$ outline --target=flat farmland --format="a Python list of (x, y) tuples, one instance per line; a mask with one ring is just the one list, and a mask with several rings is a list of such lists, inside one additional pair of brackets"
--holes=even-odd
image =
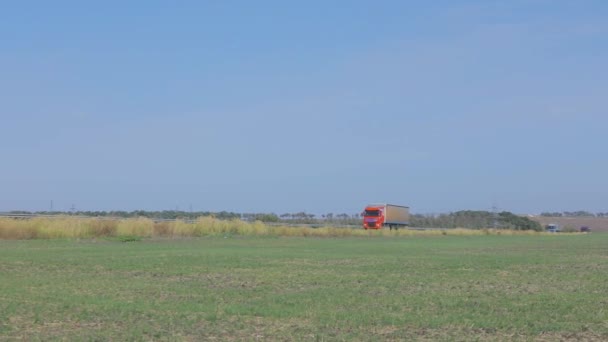
[(547, 340), (608, 340), (608, 234), (519, 236), (515, 235), (311, 238), (297, 237), (219, 237), (168, 239), (153, 238), (130, 242), (113, 239), (29, 240), (0, 240), (0, 340), (222, 340), (288, 340), (332, 341), (375, 340)]
[(585, 226), (590, 227), (592, 231), (597, 232), (608, 232), (608, 217), (549, 217), (537, 216), (532, 218), (534, 220), (538, 222), (544, 226), (548, 224), (558, 224), (562, 229), (571, 230), (578, 230), (581, 226)]

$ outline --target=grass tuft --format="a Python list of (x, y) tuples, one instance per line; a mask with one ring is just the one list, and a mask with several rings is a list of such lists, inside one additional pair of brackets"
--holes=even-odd
[(131, 235), (133, 236), (120, 236), (107, 238), (110, 240), (122, 242), (138, 242), (142, 240), (142, 237), (140, 236), (135, 236)]

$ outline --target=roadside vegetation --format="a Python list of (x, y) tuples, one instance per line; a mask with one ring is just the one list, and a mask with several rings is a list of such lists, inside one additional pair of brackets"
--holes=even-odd
[(68, 216), (54, 218), (30, 218), (26, 219), (0, 218), (0, 239), (44, 239), (69, 238), (124, 237), (136, 236), (141, 238), (160, 237), (171, 237), (230, 236), (234, 235), (247, 236), (281, 236), (324, 237), (347, 237), (351, 236), (368, 237), (396, 236), (435, 235), (502, 235), (525, 234), (544, 234), (533, 230), (519, 231), (507, 229), (466, 229), (458, 228), (442, 230), (423, 230), (401, 229), (397, 231), (391, 231), (387, 229), (366, 231), (360, 228), (325, 226), (315, 228), (309, 227), (298, 227), (283, 225), (272, 225), (258, 221), (252, 222), (247, 222), (239, 220), (221, 220), (210, 217), (202, 217), (190, 222), (178, 220), (174, 221), (162, 221), (158, 222), (147, 218), (126, 219), (83, 218)]
[[(177, 220), (192, 221), (204, 217), (216, 218), (222, 220), (239, 220), (247, 222), (260, 221), (266, 223), (281, 224), (313, 224), (321, 226), (361, 226), (361, 220), (360, 213), (349, 214), (345, 213), (329, 213), (317, 215), (304, 212), (286, 213), (278, 215), (274, 213), (239, 213), (223, 211), (219, 212), (166, 210), (162, 211), (149, 211), (138, 210), (134, 211), (96, 211), (44, 212), (12, 211), (11, 214), (59, 215), (77, 217), (82, 216), (104, 218), (147, 218), (155, 220)], [(437, 228), (456, 228), (479, 229), (490, 227), (503, 229), (526, 230), (542, 230), (542, 226), (527, 217), (514, 214), (506, 211), (498, 212), (464, 210), (455, 212), (439, 214), (411, 214), (411, 222), (412, 227)]]

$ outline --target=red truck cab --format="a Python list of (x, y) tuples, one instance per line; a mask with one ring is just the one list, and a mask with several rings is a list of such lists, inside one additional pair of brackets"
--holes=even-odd
[(363, 213), (363, 225), (364, 229), (378, 229), (382, 228), (384, 221), (384, 206), (367, 206)]

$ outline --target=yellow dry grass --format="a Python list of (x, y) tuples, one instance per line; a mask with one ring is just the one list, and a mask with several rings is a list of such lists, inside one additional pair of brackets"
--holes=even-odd
[(482, 235), (543, 235), (548, 234), (543, 232), (486, 229), (478, 230), (466, 229), (432, 230), (415, 230), (409, 229), (391, 230), (385, 229), (368, 231), (361, 229), (334, 227), (323, 227), (317, 228), (305, 227), (273, 226), (258, 222), (250, 223), (238, 220), (220, 220), (209, 217), (202, 217), (192, 223), (182, 221), (156, 222), (147, 218), (127, 219), (107, 219), (81, 218), (65, 216), (56, 218), (44, 218), (22, 219), (0, 218), (0, 239), (43, 239), (66, 238), (85, 238), (121, 236), (156, 237), (192, 237), (230, 235), (259, 236), (321, 237), (382, 237), (401, 236)]

